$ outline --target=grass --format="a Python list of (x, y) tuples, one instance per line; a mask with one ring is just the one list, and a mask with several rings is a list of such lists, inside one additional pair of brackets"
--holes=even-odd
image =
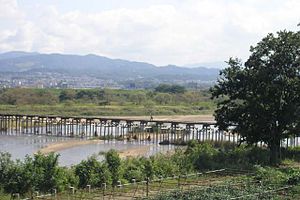
[[(137, 105), (115, 105), (101, 106), (93, 104), (64, 104), (61, 103), (53, 105), (0, 105), (0, 113), (11, 114), (31, 114), (50, 115), (73, 116), (135, 116), (150, 115), (149, 110), (145, 106)], [(151, 113), (153, 115), (182, 115), (213, 114), (214, 106), (212, 102), (204, 102), (196, 106), (192, 105), (171, 105), (163, 106), (157, 105), (153, 106)]]
[(11, 195), (7, 194), (4, 194), (1, 190), (0, 192), (0, 200), (10, 200), (11, 199)]
[(59, 115), (66, 116), (74, 115), (87, 116), (129, 116), (154, 115), (161, 115), (212, 114), (216, 107), (216, 103), (210, 99), (210, 93), (207, 91), (196, 91), (190, 90), (183, 93), (160, 93), (149, 90), (131, 90), (99, 89), (69, 89), (65, 90), (61, 89), (35, 89), (15, 88), (13, 89), (6, 89), (0, 90), (0, 113), (21, 114)]

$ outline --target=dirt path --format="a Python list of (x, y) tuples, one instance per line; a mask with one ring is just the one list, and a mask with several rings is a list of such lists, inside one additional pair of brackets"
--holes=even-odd
[[(156, 120), (167, 121), (187, 122), (215, 122), (213, 115), (163, 115), (155, 116), (156, 115), (152, 116), (154, 121)], [(123, 119), (140, 120), (150, 120), (150, 116), (105, 116), (106, 118), (117, 119)]]

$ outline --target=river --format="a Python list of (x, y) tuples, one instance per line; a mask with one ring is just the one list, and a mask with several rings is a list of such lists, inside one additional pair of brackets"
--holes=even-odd
[[(111, 149), (115, 149), (120, 151), (145, 146), (149, 146), (149, 150), (145, 154), (145, 156), (149, 156), (159, 152), (165, 152), (169, 150), (176, 148), (171, 145), (161, 145), (144, 142), (108, 141), (103, 141), (102, 143), (96, 144), (91, 144), (80, 146), (76, 146), (56, 152), (60, 154), (59, 163), (62, 166), (70, 166), (78, 163), (82, 160), (86, 159), (94, 154), (99, 154), (99, 152), (105, 152)], [(9, 153), (12, 155), (12, 159), (24, 159), (26, 155), (32, 155), (42, 148), (46, 147), (48, 145), (60, 142), (71, 140), (82, 140), (84, 139), (74, 138), (57, 137), (49, 136), (26, 135), (0, 135), (0, 151)], [(103, 158), (103, 156), (99, 156), (99, 160)]]

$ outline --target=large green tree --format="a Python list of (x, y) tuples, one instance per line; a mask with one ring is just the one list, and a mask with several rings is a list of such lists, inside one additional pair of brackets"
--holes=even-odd
[(254, 47), (250, 48), (251, 55), (244, 64), (238, 59), (230, 59), (228, 63), (229, 67), (221, 71), (221, 76), (215, 86), (211, 90), (213, 98), (218, 100), (217, 108), (215, 114), (217, 123), (222, 130), (233, 129), (233, 132), (240, 134), (243, 140), (250, 144), (254, 144), (261, 141), (268, 145), (270, 152), (270, 162), (274, 164), (278, 163), (280, 156), (280, 141), (292, 135), (299, 134), (300, 123), (300, 32), (281, 31), (276, 34), (269, 34), (264, 38)]

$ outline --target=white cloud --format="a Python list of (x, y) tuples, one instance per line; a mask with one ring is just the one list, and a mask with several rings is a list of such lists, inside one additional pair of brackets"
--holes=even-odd
[(0, 51), (18, 50), (85, 54), (92, 53), (118, 58), (143, 61), (161, 65), (172, 63), (181, 65), (188, 63), (219, 61), (227, 60), (231, 56), (237, 56), (245, 59), (249, 53), (249, 46), (253, 45), (269, 32), (274, 32), (283, 28), (296, 30), (296, 26), (299, 22), (300, 4), (299, 0), (278, 0), (270, 1), (264, 0), (242, 1), (226, 0), (189, 0), (172, 4), (159, 4), (137, 8), (130, 7), (107, 10), (103, 10), (99, 12), (91, 12), (76, 10), (65, 12), (59, 11), (59, 5), (35, 5), (34, 13), (21, 7), (13, 0), (0, 0)]
[(18, 9), (17, 2), (14, 0), (1, 0), (0, 3), (1, 3), (0, 10), (0, 19), (6, 19), (15, 18), (17, 19), (20, 15), (20, 13)]

